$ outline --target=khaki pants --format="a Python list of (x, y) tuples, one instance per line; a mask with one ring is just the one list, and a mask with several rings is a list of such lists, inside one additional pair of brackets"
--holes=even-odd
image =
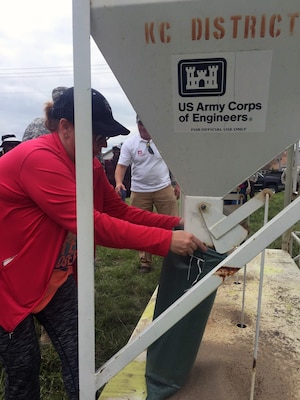
[[(154, 192), (131, 192), (130, 202), (132, 206), (145, 210), (153, 212), (155, 208), (159, 214), (164, 214), (174, 216), (178, 216), (178, 204), (177, 200), (175, 196), (173, 187), (170, 185), (165, 188)], [(139, 252), (140, 266), (151, 266), (152, 262), (152, 257), (150, 253), (144, 252)]]

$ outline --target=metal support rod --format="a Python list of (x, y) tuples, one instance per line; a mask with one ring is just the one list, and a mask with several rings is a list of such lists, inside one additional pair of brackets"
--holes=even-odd
[[(255, 337), (254, 352), (253, 359), (252, 374), (251, 387), (250, 396), (250, 400), (254, 400), (254, 393), (256, 373), (257, 360), (258, 350), (258, 344), (260, 328), (261, 307), (262, 301), (263, 282), (264, 276), (265, 254), (265, 248), (261, 254), (261, 261), (260, 276), (259, 289), (258, 298), (257, 311), (256, 328)], [(264, 225), (266, 225), (268, 221), (269, 205), (269, 195), (266, 195), (265, 209), (264, 216)]]
[(299, 251), (300, 241), (299, 234), (300, 236), (300, 231), (295, 231), (291, 233), (291, 240), (290, 253), (291, 257), (293, 253), (293, 249), (294, 241), (295, 241), (298, 247), (298, 255), (294, 257), (293, 258), (294, 261), (298, 263), (298, 267), (299, 266), (299, 262), (300, 256)]
[[(288, 148), (287, 153), (287, 159), (286, 178), (284, 196), (284, 207), (291, 203), (292, 199), (292, 194), (293, 190), (292, 185), (292, 168), (293, 170), (295, 152), (294, 151), (294, 145), (293, 145)], [(291, 227), (289, 230), (285, 232), (282, 236), (282, 249), (290, 253), (289, 245), (290, 243), (290, 237), (292, 229)]]
[(293, 192), (296, 192), (297, 190), (298, 173), (299, 157), (299, 141), (297, 141), (294, 147), (295, 147), (294, 159), (293, 184)]
[(295, 241), (296, 241), (299, 246), (300, 244), (300, 239), (297, 235), (299, 234), (299, 231), (294, 231), (296, 232), (292, 232), (292, 236)]
[(233, 228), (242, 221), (248, 218), (249, 216), (260, 208), (261, 208), (265, 201), (265, 191), (257, 194), (252, 198), (245, 203), (241, 205), (237, 208), (233, 212), (219, 220), (211, 226), (208, 227), (210, 233), (217, 239), (218, 239), (228, 232), (229, 230)]
[(75, 121), (76, 168), (77, 226), (78, 268), (78, 300), (79, 348), (79, 380), (80, 400), (89, 400), (95, 398), (95, 382), (94, 378), (95, 368), (94, 291), (94, 234), (93, 211), (93, 200), (92, 147), (91, 96), (90, 51), (90, 5), (89, 0), (73, 0), (73, 40), (74, 62), (74, 99)]
[(245, 327), (244, 318), (245, 299), (246, 285), (246, 279), (247, 267), (246, 264), (244, 268), (243, 281), (243, 288), (242, 301), (241, 318), (240, 323), (240, 327), (243, 328)]

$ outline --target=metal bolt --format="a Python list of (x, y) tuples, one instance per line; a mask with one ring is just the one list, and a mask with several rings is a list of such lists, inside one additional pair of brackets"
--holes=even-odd
[(202, 212), (200, 211), (205, 211), (207, 209), (207, 205), (205, 203), (201, 203), (199, 207), (199, 211)]

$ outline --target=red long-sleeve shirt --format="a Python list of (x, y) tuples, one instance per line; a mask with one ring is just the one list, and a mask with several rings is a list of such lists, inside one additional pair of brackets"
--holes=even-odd
[[(76, 233), (76, 190), (75, 167), (62, 145), (57, 133), (53, 133), (22, 143), (13, 150), (0, 158), (0, 324), (6, 331), (12, 331), (35, 307), (42, 299), (46, 290), (56, 261), (68, 232)], [(128, 206), (119, 197), (109, 183), (99, 161), (94, 159), (94, 218), (95, 244), (109, 247), (142, 250), (163, 256), (167, 254), (171, 241), (171, 229), (179, 223), (179, 218), (152, 213)]]

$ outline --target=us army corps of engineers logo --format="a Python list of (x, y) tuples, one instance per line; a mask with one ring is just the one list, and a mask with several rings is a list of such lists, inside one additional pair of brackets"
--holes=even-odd
[(269, 88), (272, 64), (272, 51), (266, 50), (248, 51), (190, 54), (177, 54), (172, 56), (172, 93), (174, 133), (203, 133), (207, 134), (218, 133), (233, 133), (264, 132), (266, 128), (267, 115), (269, 100)]
[(213, 96), (220, 96), (224, 95), (226, 88), (226, 79), (227, 63), (224, 58), (209, 58), (205, 59), (192, 59), (179, 61), (178, 66), (178, 89), (180, 97), (190, 97)]

